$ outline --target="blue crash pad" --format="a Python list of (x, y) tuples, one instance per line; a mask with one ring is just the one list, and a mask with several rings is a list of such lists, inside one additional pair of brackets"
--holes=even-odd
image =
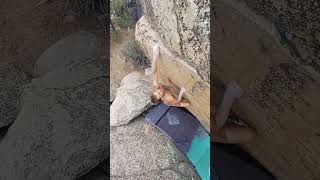
[(167, 105), (162, 103), (152, 108), (145, 118), (146, 121), (161, 131), (176, 145), (178, 149), (185, 153), (191, 162), (202, 179), (205, 180), (210, 179), (210, 139), (209, 135), (204, 128), (196, 118), (191, 114), (182, 108), (165, 106)]

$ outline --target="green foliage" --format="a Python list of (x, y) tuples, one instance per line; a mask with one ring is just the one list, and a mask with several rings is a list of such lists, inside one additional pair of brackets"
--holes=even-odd
[(112, 0), (111, 5), (111, 13), (117, 16), (122, 15), (124, 10), (123, 8), (124, 2), (124, 0)]
[(65, 3), (66, 6), (66, 10), (71, 11), (74, 13), (75, 13), (80, 16), (87, 15), (92, 15), (99, 16), (105, 14), (106, 14), (106, 8), (108, 4), (106, 0), (66, 0)]
[(111, 15), (112, 13), (115, 17), (116, 22), (118, 23), (120, 27), (128, 27), (130, 23), (132, 20), (130, 16), (128, 14), (124, 8), (124, 0), (113, 0), (111, 3)]
[(128, 27), (131, 21), (131, 17), (126, 13), (120, 16), (119, 15), (118, 23), (119, 21), (119, 26), (122, 27)]
[(142, 51), (140, 47), (134, 39), (129, 39), (127, 44), (125, 45), (121, 51), (123, 56), (128, 60), (128, 59), (133, 61), (136, 65), (141, 67), (143, 68), (150, 67), (150, 63), (146, 56), (145, 56), (143, 51)]

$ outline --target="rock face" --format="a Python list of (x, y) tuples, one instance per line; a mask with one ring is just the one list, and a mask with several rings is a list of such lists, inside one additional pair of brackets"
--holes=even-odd
[[(34, 69), (34, 76), (39, 77), (43, 76), (46, 73), (56, 69), (62, 66), (66, 66), (69, 63), (73, 61), (77, 61), (80, 59), (92, 58), (93, 54), (97, 53), (97, 39), (93, 34), (89, 34), (85, 32), (80, 32), (66, 38), (62, 41), (59, 41), (52, 46), (51, 48), (46, 50), (40, 57), (36, 63)], [(85, 44), (82, 42), (87, 42), (90, 44)]]
[(122, 79), (120, 88), (118, 88), (117, 95), (110, 108), (110, 126), (118, 126), (127, 124), (133, 119), (139, 115), (150, 107), (152, 103), (151, 102), (150, 97), (152, 90), (152, 86), (151, 79), (146, 77), (138, 72), (132, 72), (126, 76)]
[(136, 26), (136, 39), (137, 39), (148, 58), (151, 59), (152, 55), (152, 48), (155, 43), (160, 44), (160, 55), (158, 63), (158, 68), (159, 78), (162, 83), (168, 85), (172, 93), (176, 95), (178, 94), (181, 86), (185, 86), (186, 90), (184, 97), (187, 100), (191, 103), (187, 109), (194, 115), (198, 118), (208, 131), (210, 131), (210, 87), (209, 83), (204, 80), (198, 72), (197, 69), (192, 66), (184, 59), (168, 49), (166, 44), (162, 41), (159, 35), (152, 27), (152, 26), (144, 15), (138, 22)]
[[(0, 144), (0, 180), (41, 179), (73, 179), (85, 173), (107, 157), (109, 149), (109, 127), (108, 117), (109, 101), (107, 97), (108, 90), (106, 68), (104, 62), (97, 60), (94, 53), (89, 58), (71, 58), (65, 60), (71, 60), (66, 64), (64, 60), (61, 65), (57, 65), (55, 70), (52, 69), (48, 72), (45, 66), (38, 69), (41, 73), (43, 77), (35, 79), (27, 86), (22, 99), (21, 110), (16, 120), (10, 128), (5, 137)], [(86, 37), (95, 37), (88, 33), (80, 33), (83, 39), (88, 40), (79, 41), (83, 46), (94, 43), (94, 40)], [(65, 42), (76, 40), (80, 34), (75, 34), (68, 37)], [(46, 53), (56, 52), (57, 46), (53, 46)], [(57, 43), (64, 46), (64, 39)], [(81, 54), (82, 50), (77, 52)], [(54, 59), (58, 58), (50, 56)]]
[(116, 127), (111, 128), (111, 145), (110, 149), (112, 155), (110, 161), (110, 168), (111, 179), (119, 180), (130, 179), (144, 180), (179, 179), (200, 179), (192, 166), (185, 156), (161, 133), (155, 130), (154, 135), (145, 134), (145, 129), (148, 125), (144, 121), (142, 116), (140, 116), (126, 126)]
[(19, 114), (20, 104), (20, 97), (23, 91), (23, 85), (25, 85), (29, 80), (25, 73), (16, 68), (13, 64), (1, 63), (0, 66), (0, 121), (0, 128), (8, 125), (14, 121), (18, 115)]
[(320, 27), (319, 5), (314, 1), (294, 1), (290, 2), (279, 0), (256, 1), (246, 0), (241, 1), (229, 0), (216, 0), (213, 8), (215, 16), (213, 20), (214, 29), (210, 31), (215, 33), (213, 56), (214, 81), (220, 80), (224, 85), (233, 80), (237, 82), (245, 92), (234, 110), (251, 125), (256, 128), (259, 134), (255, 141), (244, 146), (279, 179), (320, 179), (319, 168), (316, 164), (320, 164), (320, 149), (319, 138), (320, 130), (319, 115), (320, 89), (319, 52), (319, 41), (316, 37)]
[(141, 0), (145, 16), (147, 20), (150, 24), (153, 30), (159, 33), (159, 40), (161, 39), (169, 50), (178, 55), (191, 66), (195, 68), (204, 81), (209, 82), (210, 66), (210, 44), (209, 40), (210, 30), (209, 26), (210, 22), (210, 1), (208, 0), (199, 1), (189, 0), (181, 0), (177, 1), (171, 0), (160, 1), (154, 0)]
[(209, 38), (210, 30), (209, 26), (210, 16), (210, 0), (198, 1), (189, 0), (179, 1), (167, 0), (163, 1), (151, 0), (140, 0), (144, 11), (144, 16), (138, 22), (136, 26), (136, 39), (140, 44), (148, 58), (152, 59), (152, 46), (156, 44), (160, 44), (160, 58), (158, 66), (161, 81), (169, 87), (173, 94), (177, 95), (181, 86), (186, 87), (186, 92), (184, 98), (192, 104), (187, 109), (198, 118), (207, 131), (210, 131), (210, 87), (209, 83), (210, 79), (210, 47)]
[(264, 17), (275, 24), (277, 28), (283, 39), (292, 53), (291, 55), (298, 58), (307, 65), (312, 66), (319, 71), (320, 51), (319, 47), (320, 43), (320, 33), (319, 29), (320, 25), (320, 10), (319, 12), (320, 5), (319, 1), (308, 1), (294, 0), (289, 3), (284, 0), (269, 0), (265, 2), (261, 0), (256, 1), (248, 0), (244, 0), (253, 12)]

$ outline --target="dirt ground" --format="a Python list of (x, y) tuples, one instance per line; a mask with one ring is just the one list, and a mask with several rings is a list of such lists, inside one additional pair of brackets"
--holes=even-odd
[(111, 101), (113, 101), (116, 95), (117, 88), (120, 86), (121, 81), (125, 76), (131, 72), (136, 71), (143, 73), (144, 73), (144, 69), (137, 67), (132, 61), (128, 60), (125, 61), (125, 59), (122, 55), (121, 53), (121, 49), (125, 46), (127, 41), (126, 40), (134, 36), (134, 29), (126, 30), (128, 29), (121, 29), (120, 31), (121, 37), (116, 41), (117, 40), (112, 40), (110, 44), (110, 97)]
[(105, 33), (98, 27), (98, 23), (94, 17), (80, 17), (71, 23), (65, 23), (64, 4), (64, 0), (50, 0), (46, 3), (36, 7), (34, 6), (41, 0), (0, 0), (0, 62), (11, 62), (21, 67), (28, 74), (32, 74), (33, 70), (33, 66), (43, 51), (59, 40), (75, 32), (83, 30), (96, 34), (99, 42), (99, 56), (105, 56), (107, 44)]

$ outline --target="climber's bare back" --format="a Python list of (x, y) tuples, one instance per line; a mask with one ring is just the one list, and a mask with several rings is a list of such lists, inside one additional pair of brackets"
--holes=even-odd
[(161, 98), (161, 101), (165, 104), (169, 106), (185, 107), (189, 105), (189, 103), (185, 101), (180, 101), (176, 98), (174, 96), (170, 91), (166, 89), (167, 88), (160, 84), (159, 83), (159, 87), (155, 88), (155, 90), (160, 89), (163, 91), (163, 94)]
[[(154, 102), (158, 102), (162, 101), (165, 104), (169, 106), (185, 107), (189, 105), (190, 104), (186, 101), (181, 101), (181, 99), (179, 98), (175, 98), (171, 92), (162, 85), (159, 83), (158, 79), (157, 66), (157, 62), (159, 54), (159, 46), (155, 46), (153, 49), (153, 53), (152, 70), (153, 82), (153, 86), (154, 90), (151, 96), (152, 101)], [(180, 94), (185, 92), (185, 89), (182, 89), (184, 90), (180, 92)]]

